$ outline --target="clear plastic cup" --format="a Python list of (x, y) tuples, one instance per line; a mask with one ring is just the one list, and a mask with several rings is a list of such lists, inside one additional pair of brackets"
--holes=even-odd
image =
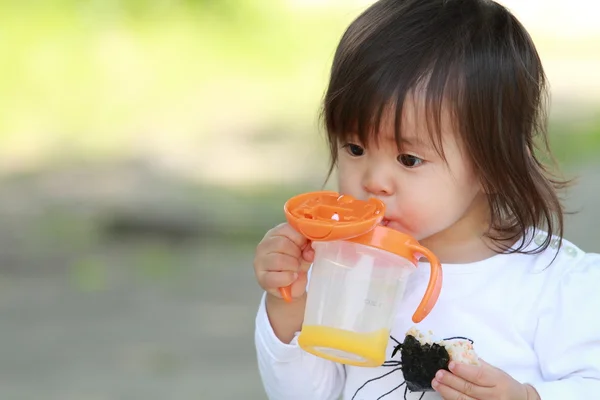
[[(439, 261), (434, 254), (409, 235), (381, 225), (385, 210), (385, 204), (376, 198), (361, 200), (348, 195), (327, 191), (302, 194), (289, 199), (284, 206), (286, 218), (290, 225), (312, 242), (315, 252), (308, 289), (305, 317), (298, 344), (306, 351), (321, 357), (343, 363), (361, 366), (377, 366), (383, 363), (396, 306), (404, 294), (406, 284), (410, 275), (417, 267), (419, 259), (424, 256), (429, 260), (431, 270), (430, 279), (422, 299), (413, 315), (412, 321), (417, 324), (428, 315), (438, 299), (442, 283), (442, 269)], [(280, 288), (282, 299), (292, 302), (291, 285)]]
[(315, 258), (312, 266), (304, 322), (298, 342), (305, 350), (322, 357), (344, 363), (366, 366), (380, 366), (385, 360), (385, 349), (388, 342), (396, 305), (403, 296), (408, 278), (416, 268), (410, 261), (393, 253), (369, 246), (347, 241), (335, 241), (331, 242), (314, 242)]

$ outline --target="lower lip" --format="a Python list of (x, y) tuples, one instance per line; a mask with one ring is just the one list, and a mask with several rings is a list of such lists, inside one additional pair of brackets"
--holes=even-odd
[(396, 230), (401, 232), (405, 232), (405, 228), (398, 222), (394, 221), (386, 220), (382, 223), (382, 226), (388, 227), (388, 228)]

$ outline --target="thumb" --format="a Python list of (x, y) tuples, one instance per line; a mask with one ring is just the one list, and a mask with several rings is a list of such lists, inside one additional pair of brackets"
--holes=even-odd
[(300, 263), (300, 267), (299, 272), (302, 273), (307, 273), (312, 265), (312, 263), (311, 262), (303, 261)]
[(481, 366), (486, 367), (494, 367), (491, 364), (487, 363), (484, 359), (479, 357), (478, 360)]

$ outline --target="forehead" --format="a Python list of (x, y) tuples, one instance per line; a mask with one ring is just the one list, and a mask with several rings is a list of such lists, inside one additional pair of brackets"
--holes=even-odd
[(457, 138), (454, 119), (452, 115), (451, 108), (448, 101), (442, 101), (438, 110), (428, 106), (425, 94), (420, 91), (416, 90), (408, 93), (399, 112), (395, 104), (388, 104), (382, 112), (379, 127), (374, 126), (370, 136), (380, 143), (397, 142), (400, 146), (404, 144), (424, 146), (429, 148), (436, 149), (447, 146), (450, 142), (454, 142)]

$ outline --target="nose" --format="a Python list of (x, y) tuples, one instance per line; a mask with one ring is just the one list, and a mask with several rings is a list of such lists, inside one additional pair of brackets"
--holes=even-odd
[(371, 163), (366, 170), (362, 179), (362, 185), (364, 190), (371, 195), (376, 196), (388, 196), (393, 194), (394, 190), (393, 170), (382, 163)]

